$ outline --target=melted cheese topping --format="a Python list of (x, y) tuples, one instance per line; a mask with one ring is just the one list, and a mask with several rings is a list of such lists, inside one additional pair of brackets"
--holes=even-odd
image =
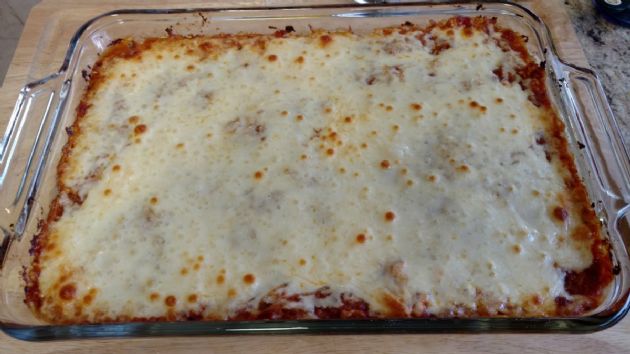
[[(499, 48), (488, 33), (434, 30), (425, 46), (410, 33), (381, 34), (320, 33), (286, 38), (243, 38), (237, 47), (224, 38), (173, 39), (158, 41), (136, 58), (112, 58), (102, 69), (106, 78), (89, 98), (90, 109), (80, 122), (80, 132), (62, 176), (64, 184), (81, 196), (80, 205), (62, 193), (63, 216), (49, 226), (49, 241), (57, 251), (43, 251), (39, 283), (44, 299), (42, 316), (53, 322), (76, 318), (88, 321), (141, 317), (146, 318), (198, 313), (207, 318), (227, 318), (281, 289), (284, 294), (305, 294), (327, 286), (331, 296), (303, 296), (288, 305), (315, 317), (314, 308), (341, 306), (342, 294), (366, 301), (373, 316), (392, 316), (416, 312), (441, 316), (457, 315), (461, 309), (495, 308), (495, 312), (508, 307), (530, 309), (525, 314), (546, 314), (557, 297), (572, 298), (564, 289), (564, 270), (582, 270), (591, 263), (590, 244), (568, 236), (580, 222), (572, 205), (566, 205), (562, 166), (546, 159), (545, 147), (535, 141), (546, 130), (544, 110), (532, 104), (520, 85), (500, 81), (492, 70), (502, 65), (506, 72), (523, 63), (516, 53)], [(432, 49), (439, 40), (450, 44), (437, 55)], [(213, 48), (210, 55), (198, 52), (204, 45)], [(562, 206), (560, 220), (553, 217), (555, 207)]]

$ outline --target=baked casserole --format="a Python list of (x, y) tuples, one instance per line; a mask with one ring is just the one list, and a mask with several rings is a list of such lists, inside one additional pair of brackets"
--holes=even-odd
[(272, 34), (234, 34), (115, 40), (94, 65), (58, 168), (58, 194), (32, 245), (33, 262), (25, 272), (27, 303), (40, 318), (51, 323), (89, 323), (139, 321), (447, 317), (543, 317), (583, 315), (600, 304), (613, 277), (610, 252), (564, 136), (564, 125), (550, 103), (543, 64), (527, 53), (526, 38), (486, 17), (456, 17), (424, 26), (408, 23), (367, 33), (354, 33), (351, 29), (297, 33), (289, 26)]

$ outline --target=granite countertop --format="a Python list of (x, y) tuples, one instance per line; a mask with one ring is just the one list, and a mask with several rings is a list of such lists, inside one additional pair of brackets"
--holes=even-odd
[(595, 11), (592, 0), (566, 0), (565, 4), (582, 47), (591, 67), (598, 75), (606, 92), (607, 97), (620, 128), (627, 148), (630, 148), (630, 29), (609, 22)]

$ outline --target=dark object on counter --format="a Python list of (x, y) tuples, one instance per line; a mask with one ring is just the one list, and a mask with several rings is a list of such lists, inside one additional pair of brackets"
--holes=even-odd
[(614, 23), (621, 25), (625, 27), (630, 27), (630, 0), (594, 0), (597, 10), (608, 20)]

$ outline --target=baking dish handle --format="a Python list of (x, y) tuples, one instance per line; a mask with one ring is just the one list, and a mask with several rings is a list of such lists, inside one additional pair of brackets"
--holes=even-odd
[[(562, 63), (565, 77), (559, 79), (560, 86), (565, 88), (569, 97), (569, 106), (578, 117), (577, 122), (581, 122), (581, 130), (592, 154), (601, 155), (592, 160), (601, 183), (609, 195), (622, 199), (627, 203), (630, 202), (630, 159), (628, 151), (625, 147), (619, 127), (608, 103), (601, 83), (594, 72), (589, 69), (577, 67), (570, 64)], [(603, 161), (609, 161), (608, 166), (603, 165)], [(578, 143), (582, 149), (583, 144)]]
[(32, 206), (32, 201), (35, 194), (44, 169), (49, 151), (50, 141), (54, 138), (60, 113), (70, 86), (69, 80), (64, 82), (61, 73), (56, 73), (38, 81), (27, 84), (20, 92), (15, 106), (0, 144), (0, 205), (3, 209), (0, 213), (0, 226), (3, 236), (0, 252), (0, 260), (2, 260), (11, 237), (21, 235)]

